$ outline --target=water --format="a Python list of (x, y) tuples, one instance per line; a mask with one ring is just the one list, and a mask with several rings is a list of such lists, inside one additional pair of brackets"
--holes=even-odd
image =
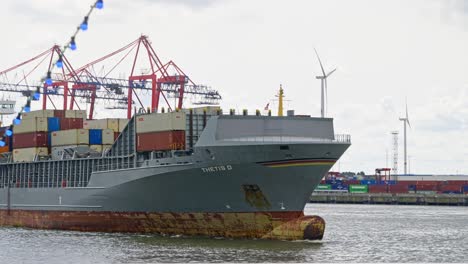
[(371, 205), (349, 205), (309, 204), (306, 208), (306, 214), (316, 214), (322, 216), (327, 222), (326, 234), (323, 240), (319, 242), (297, 241), (293, 242), (277, 241), (213, 239), (181, 237), (166, 237), (154, 235), (142, 235), (89, 233), (37, 230), (14, 228), (0, 228), (0, 263), (36, 262), (41, 263), (138, 263), (169, 262), (461, 262), (468, 263), (468, 208), (461, 207)]

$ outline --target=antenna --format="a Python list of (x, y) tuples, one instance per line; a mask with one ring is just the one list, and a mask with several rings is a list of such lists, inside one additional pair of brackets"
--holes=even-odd
[(314, 48), (316, 55), (320, 65), (321, 69), (323, 75), (319, 76), (316, 76), (316, 79), (320, 79), (321, 81), (321, 117), (324, 118), (326, 113), (326, 101), (328, 100), (327, 83), (327, 78), (331, 75), (337, 70), (336, 68), (331, 71), (327, 74), (326, 73), (320, 58), (316, 49)]

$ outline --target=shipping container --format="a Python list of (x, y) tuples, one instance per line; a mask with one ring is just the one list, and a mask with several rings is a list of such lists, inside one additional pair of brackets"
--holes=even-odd
[(36, 156), (48, 156), (48, 148), (44, 147), (39, 147), (41, 148), (28, 148), (14, 149), (13, 152), (13, 160), (16, 162), (29, 162), (34, 160)]
[(119, 132), (119, 119), (114, 118), (111, 118), (107, 119), (107, 129), (111, 129), (115, 132)]
[(54, 117), (60, 118), (61, 119), (65, 118), (65, 110), (54, 110)]
[(16, 133), (13, 134), (13, 148), (27, 148), (44, 147), (48, 147), (49, 143), (48, 138), (48, 132), (34, 132), (30, 133), (24, 133), (20, 134)]
[(464, 193), (468, 193), (468, 185), (464, 185), (466, 186), (463, 186), (463, 191)]
[(62, 118), (60, 122), (61, 130), (80, 129), (84, 128), (83, 127), (83, 119), (81, 118)]
[(359, 185), (360, 183), (360, 181), (359, 180), (351, 179), (350, 180), (346, 180), (346, 183), (349, 185), (353, 184), (354, 185)]
[(47, 117), (48, 127), (48, 131), (50, 132), (59, 131), (60, 129), (60, 118), (56, 117), (49, 117), (48, 119)]
[(85, 119), (86, 117), (86, 111), (84, 110), (65, 110), (65, 118), (78, 118)]
[(437, 185), (429, 184), (417, 184), (416, 186), (416, 190), (417, 192), (422, 191), (436, 191), (438, 190), (438, 186)]
[(451, 184), (453, 185), (441, 185), (439, 188), (439, 189), (441, 192), (450, 191), (457, 192), (461, 192), (462, 188), (460, 185), (455, 185)]
[(180, 112), (172, 112), (168, 113), (156, 113), (136, 116), (136, 129), (137, 133), (145, 133), (165, 131), (178, 130), (186, 130), (186, 117), (184, 113)]
[(388, 186), (386, 185), (369, 185), (368, 188), (368, 192), (371, 193), (387, 193)]
[(181, 150), (185, 149), (185, 131), (161, 131), (163, 132), (158, 132), (137, 134), (137, 151), (151, 151), (174, 150)]
[(119, 128), (118, 132), (122, 132), (123, 130), (127, 125), (129, 121), (128, 119), (119, 119)]
[(76, 110), (75, 114), (75, 118), (85, 119), (87, 118), (87, 114), (86, 110)]
[(70, 130), (64, 130), (60, 131), (52, 132), (51, 141), (51, 145), (54, 146), (81, 145), (83, 144), (88, 145), (89, 143), (89, 130), (85, 129), (72, 129)]
[(114, 139), (114, 131), (110, 129), (105, 129), (103, 130), (102, 131), (102, 144), (104, 145), (113, 144), (115, 140)]
[(54, 110), (35, 110), (37, 111), (24, 112), (21, 114), (21, 118), (22, 120), (33, 119), (39, 117), (43, 118), (54, 117)]
[(408, 193), (408, 189), (409, 190), (407, 185), (397, 184), (395, 185), (388, 185), (388, 192), (391, 193)]
[(372, 185), (376, 184), (376, 181), (374, 180), (361, 180), (361, 184), (364, 185)]
[(341, 183), (336, 183), (331, 185), (332, 190), (348, 190), (348, 185), (345, 185)]
[(23, 119), (19, 125), (14, 125), (13, 129), (14, 133), (18, 133), (16, 134), (23, 133), (42, 132), (46, 132), (48, 128), (48, 125), (47, 118), (41, 117), (36, 117), (28, 119)]
[(329, 184), (320, 184), (316, 187), (315, 191), (327, 191), (331, 190), (331, 185)]
[(90, 149), (91, 149), (97, 152), (102, 152), (103, 148), (103, 146), (101, 145), (90, 145)]
[(102, 143), (102, 138), (103, 140), (102, 134), (102, 130), (100, 129), (90, 129), (89, 132), (89, 144), (92, 145), (101, 145)]
[(352, 193), (368, 193), (368, 185), (349, 185), (349, 192)]
[(107, 129), (107, 119), (98, 119), (96, 120), (85, 120), (83, 123), (83, 128), (88, 129)]
[(114, 140), (115, 142), (121, 133), (119, 132), (114, 132)]

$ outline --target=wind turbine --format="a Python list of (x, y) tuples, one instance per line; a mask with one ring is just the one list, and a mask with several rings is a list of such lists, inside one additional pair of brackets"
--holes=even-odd
[(406, 176), (407, 172), (407, 129), (406, 125), (408, 124), (409, 127), (411, 128), (411, 127), (408, 116), (408, 110), (407, 101), (406, 104), (406, 116), (403, 118), (399, 118), (400, 121), (403, 121), (404, 125), (404, 173)]
[(321, 67), (322, 73), (324, 75), (320, 76), (316, 76), (316, 79), (320, 79), (321, 81), (321, 117), (324, 118), (325, 116), (325, 97), (327, 97), (328, 99), (327, 92), (327, 79), (330, 75), (336, 71), (336, 68), (331, 71), (327, 74), (326, 73), (323, 66), (320, 58), (316, 49), (314, 49)]

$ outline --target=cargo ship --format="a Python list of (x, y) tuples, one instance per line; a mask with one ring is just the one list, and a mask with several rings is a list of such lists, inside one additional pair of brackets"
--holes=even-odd
[(86, 120), (86, 111), (70, 110), (39, 110), (23, 114), (21, 122), (3, 136), (10, 150), (0, 154), (0, 226), (102, 232), (132, 232), (238, 238), (278, 239), (285, 240), (322, 239), (326, 223), (321, 217), (304, 215), (303, 210), (311, 194), (324, 176), (350, 145), (350, 135), (334, 135), (333, 119), (290, 115), (284, 116), (261, 115), (259, 111), (250, 116), (246, 111), (239, 115), (232, 110), (224, 114), (219, 107), (202, 107), (162, 113), (135, 114), (129, 119), (116, 119)]

